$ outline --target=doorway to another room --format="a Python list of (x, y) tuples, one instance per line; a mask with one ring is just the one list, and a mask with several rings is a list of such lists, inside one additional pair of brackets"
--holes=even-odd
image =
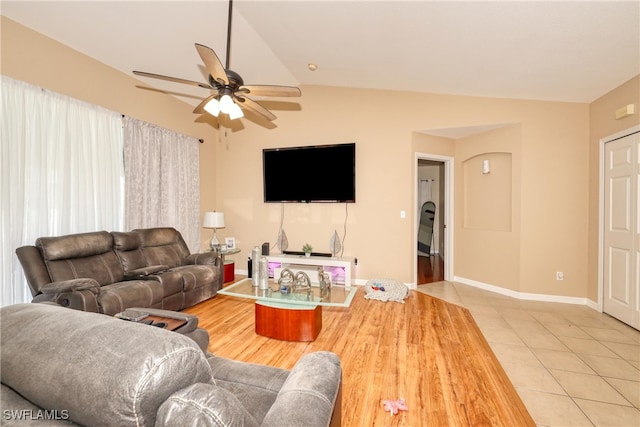
[(446, 207), (450, 195), (447, 191), (447, 174), (446, 161), (426, 155), (417, 155), (416, 164), (416, 213), (415, 236), (414, 240), (416, 257), (415, 264), (416, 284), (419, 285), (446, 280), (445, 266), (450, 261), (446, 255), (447, 244), (445, 244), (447, 238), (446, 219), (449, 214)]

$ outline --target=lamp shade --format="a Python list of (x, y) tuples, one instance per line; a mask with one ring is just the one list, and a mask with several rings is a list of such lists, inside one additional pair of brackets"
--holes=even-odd
[(205, 212), (203, 223), (203, 228), (225, 228), (224, 213), (220, 212), (214, 212)]

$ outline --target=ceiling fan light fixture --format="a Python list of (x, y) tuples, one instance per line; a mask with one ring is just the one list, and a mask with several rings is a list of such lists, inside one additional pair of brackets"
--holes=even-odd
[(229, 114), (234, 104), (233, 100), (230, 95), (229, 95), (225, 93), (221, 98), (219, 102), (219, 107), (221, 112), (227, 114)]
[(219, 117), (218, 116), (220, 112), (220, 105), (219, 101), (215, 98), (213, 98), (204, 106), (204, 110), (215, 117)]
[(229, 116), (231, 120), (232, 120), (244, 117), (243, 111), (242, 110), (238, 104), (234, 103), (233, 104), (229, 113)]

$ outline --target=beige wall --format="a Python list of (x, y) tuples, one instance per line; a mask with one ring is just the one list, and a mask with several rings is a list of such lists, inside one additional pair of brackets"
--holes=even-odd
[[(516, 140), (509, 149), (513, 154), (514, 174), (514, 213), (520, 212), (519, 227), (508, 236), (503, 232), (493, 232), (472, 242), (465, 240), (456, 220), (455, 256), (470, 263), (455, 262), (455, 275), (524, 292), (584, 296), (586, 283), (587, 175), (588, 105), (577, 104), (481, 98), (344, 88), (304, 86), (299, 111), (276, 112), (278, 128), (270, 131), (251, 125), (231, 135), (218, 152), (218, 194), (230, 219), (225, 233), (233, 234), (247, 251), (253, 245), (276, 240), (281, 206), (262, 204), (261, 169), (261, 148), (356, 141), (357, 145), (357, 203), (348, 206), (348, 231), (345, 254), (359, 258), (357, 278), (392, 277), (407, 282), (413, 282), (414, 182), (415, 152), (456, 156), (456, 201), (461, 180), (458, 153), (465, 157), (464, 142), (415, 134), (421, 130), (506, 123), (516, 124), (498, 132), (517, 133)], [(345, 217), (344, 206), (310, 204), (306, 205), (285, 205), (284, 227), (292, 247), (299, 249), (306, 240), (320, 250), (327, 247), (329, 238), (335, 228), (340, 232)], [(495, 142), (490, 138), (467, 150), (482, 153), (498, 151)], [(555, 280), (555, 271), (564, 271), (566, 278), (560, 287)], [(459, 200), (456, 205), (456, 216), (464, 211)], [(407, 219), (400, 219), (400, 210), (407, 211)], [(475, 258), (481, 251), (489, 257)], [(292, 179), (296, 179), (296, 170), (292, 168)], [(479, 242), (490, 242), (484, 248)], [(497, 248), (492, 257), (490, 248)]]
[[(601, 140), (618, 133), (636, 127), (640, 125), (640, 75), (636, 77), (609, 92), (593, 102), (590, 106), (590, 136), (588, 153), (589, 157), (589, 209), (590, 214), (588, 226), (588, 286), (587, 297), (595, 302), (599, 299), (598, 290), (599, 275), (598, 271), (599, 265), (598, 255), (599, 251), (599, 212), (600, 158)], [(629, 104), (635, 104), (635, 114), (618, 120), (615, 119), (615, 111)]]
[[(119, 111), (125, 114), (207, 140), (201, 147), (202, 210), (218, 209), (226, 213), (227, 228), (221, 231), (221, 236), (234, 236), (243, 252), (235, 257), (239, 269), (246, 268), (246, 259), (252, 247), (266, 241), (275, 243), (282, 205), (262, 203), (262, 148), (356, 141), (357, 145), (357, 203), (345, 205), (323, 204), (285, 204), (284, 225), (292, 249), (298, 249), (307, 241), (318, 251), (325, 251), (334, 229), (342, 236), (344, 222), (347, 226), (345, 255), (358, 257), (357, 278), (391, 277), (409, 283), (413, 281), (415, 201), (415, 152), (455, 156), (456, 196), (462, 181), (460, 163), (474, 151), (466, 142), (420, 135), (421, 130), (512, 123), (498, 132), (514, 133), (510, 148), (513, 180), (511, 208), (513, 221), (511, 236), (498, 236), (503, 231), (492, 231), (487, 237), (496, 254), (487, 258), (464, 255), (469, 245), (485, 251), (478, 242), (487, 239), (467, 239), (456, 222), (456, 275), (524, 292), (587, 297), (587, 254), (592, 170), (591, 165), (593, 138), (589, 140), (589, 105), (582, 104), (483, 98), (331, 87), (303, 86), (298, 108), (281, 110), (273, 103), (277, 128), (268, 130), (244, 119), (240, 127), (228, 132), (218, 132), (191, 113), (191, 107), (168, 96), (134, 87), (141, 82), (3, 18), (2, 23), (2, 74)], [(478, 153), (504, 152), (491, 147), (496, 141), (479, 139)], [(301, 166), (291, 168), (292, 180), (299, 180)], [(555, 282), (555, 271), (565, 271), (565, 282)], [(456, 216), (464, 212), (457, 201)], [(400, 210), (407, 211), (406, 219), (400, 219)], [(210, 236), (204, 232), (203, 247)]]

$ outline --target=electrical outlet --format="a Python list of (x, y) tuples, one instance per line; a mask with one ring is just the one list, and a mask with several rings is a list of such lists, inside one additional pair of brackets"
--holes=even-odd
[(564, 273), (562, 272), (556, 272), (556, 280), (560, 281), (564, 280)]

